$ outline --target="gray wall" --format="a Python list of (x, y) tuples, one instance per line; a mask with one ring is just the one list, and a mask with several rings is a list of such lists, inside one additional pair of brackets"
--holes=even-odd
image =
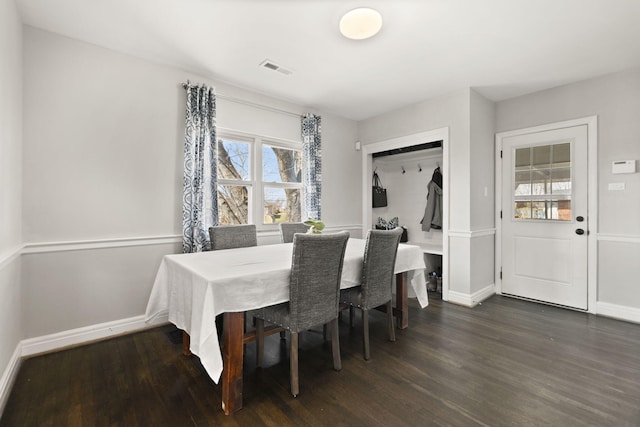
[[(300, 141), (300, 118), (222, 99), (226, 96), (298, 113), (307, 111), (301, 107), (207, 79), (189, 72), (153, 63), (25, 26), (24, 35), (25, 123), (24, 146), (24, 201), (23, 228), (26, 247), (23, 257), (24, 338), (31, 338), (96, 324), (142, 315), (162, 255), (180, 251), (182, 174), (182, 150), (184, 126), (185, 95), (181, 83), (187, 80), (214, 85), (219, 96), (217, 122), (220, 127)], [(360, 157), (352, 145), (357, 136), (357, 123), (317, 111), (322, 116), (323, 146), (323, 218), (329, 227), (360, 228), (361, 172)], [(273, 236), (266, 236), (261, 242), (273, 241)], [(113, 245), (113, 239), (125, 243)]]
[(17, 345), (22, 337), (21, 308), (21, 290), (20, 286), (21, 266), (19, 254), (22, 246), (21, 230), (22, 152), (21, 148), (22, 134), (22, 35), (21, 22), (13, 1), (0, 1), (0, 94), (0, 322), (2, 329), (0, 336), (0, 413), (4, 403), (2, 396), (3, 388), (9, 385), (5, 369), (11, 360)]
[(482, 96), (472, 89), (470, 95), (470, 174), (469, 190), (470, 204), (470, 227), (472, 239), (470, 249), (471, 269), (471, 275), (469, 279), (470, 287), (469, 295), (473, 295), (494, 284), (495, 226), (495, 190), (495, 157), (494, 153), (495, 141), (494, 125), (495, 121), (495, 104)]
[[(475, 293), (493, 289), (493, 237), (495, 232), (493, 222), (493, 130), (494, 110), (493, 104), (471, 89), (464, 89), (375, 117), (359, 123), (359, 137), (363, 145), (444, 127), (449, 127), (449, 162), (446, 166), (445, 191), (449, 191), (449, 243), (445, 242), (449, 248), (449, 300), (472, 306)], [(488, 195), (484, 196), (484, 186), (488, 187)]]
[[(598, 170), (588, 172), (598, 174), (598, 226), (590, 225), (591, 231), (597, 232), (598, 248), (598, 311), (611, 305), (640, 321), (640, 292), (638, 288), (638, 278), (640, 274), (640, 186), (640, 173), (614, 176), (611, 172), (611, 161), (619, 160), (640, 159), (640, 69), (622, 72), (580, 82), (500, 102), (496, 106), (496, 132), (512, 130), (589, 116), (598, 115)], [(626, 191), (608, 191), (608, 183), (625, 183)]]

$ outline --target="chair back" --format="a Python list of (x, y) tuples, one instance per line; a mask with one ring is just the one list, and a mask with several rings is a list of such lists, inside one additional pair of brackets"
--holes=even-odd
[(299, 233), (306, 233), (310, 227), (301, 222), (300, 222), (298, 223), (279, 223), (280, 232), (281, 236), (282, 243), (289, 243), (293, 242), (293, 238), (294, 234)]
[(371, 309), (386, 303), (392, 299), (392, 288), (397, 251), (402, 231), (402, 227), (398, 227), (392, 230), (369, 230), (365, 250), (363, 268), (363, 274), (361, 282), (362, 300), (363, 309)]
[(299, 332), (320, 324), (324, 324), (336, 318), (338, 314), (339, 296), (340, 285), (345, 251), (349, 236), (348, 232), (345, 231), (333, 234), (295, 234), (293, 242), (293, 251), (290, 284), (290, 292), (289, 311), (292, 332)]
[(214, 226), (209, 228), (210, 237), (212, 250), (218, 250), (256, 246), (257, 246), (257, 236), (256, 227), (253, 223), (248, 225), (230, 225)]

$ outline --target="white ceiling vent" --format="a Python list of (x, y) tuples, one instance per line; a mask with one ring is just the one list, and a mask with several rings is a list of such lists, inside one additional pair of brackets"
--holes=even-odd
[(258, 65), (267, 69), (279, 72), (285, 75), (290, 75), (294, 72), (293, 71), (277, 64), (273, 61), (267, 59), (262, 62)]

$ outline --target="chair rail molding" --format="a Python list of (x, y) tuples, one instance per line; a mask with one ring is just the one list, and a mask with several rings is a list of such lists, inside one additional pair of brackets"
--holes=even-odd
[(25, 244), (22, 253), (27, 254), (32, 254), (93, 249), (115, 248), (119, 247), (140, 246), (179, 243), (182, 241), (182, 235), (167, 235), (163, 236), (150, 236), (132, 237), (109, 239), (101, 239), (70, 241), (31, 243)]
[(449, 230), (448, 237), (467, 238), (475, 238), (487, 236), (492, 236), (496, 234), (496, 228), (488, 228), (490, 229), (472, 230)]
[(13, 248), (1, 254), (0, 255), (0, 270), (2, 269), (15, 260), (20, 257), (25, 247), (21, 245)]
[(640, 235), (626, 235), (616, 234), (598, 233), (596, 237), (597, 241), (621, 242), (624, 243), (640, 243)]

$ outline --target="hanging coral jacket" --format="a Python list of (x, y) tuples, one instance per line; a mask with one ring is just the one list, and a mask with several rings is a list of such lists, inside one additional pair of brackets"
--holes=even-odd
[(421, 220), (422, 227), (422, 231), (430, 231), (431, 228), (438, 229), (442, 229), (442, 176), (438, 167), (434, 172), (432, 179), (428, 185), (427, 203), (422, 221)]

